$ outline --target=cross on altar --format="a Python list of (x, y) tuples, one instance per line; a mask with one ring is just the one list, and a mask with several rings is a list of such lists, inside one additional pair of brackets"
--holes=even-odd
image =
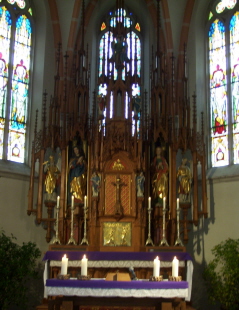
[(112, 183), (116, 188), (116, 202), (114, 206), (115, 211), (115, 215), (123, 215), (123, 210), (120, 199), (120, 191), (122, 186), (126, 186), (126, 185), (123, 181), (122, 183), (119, 175), (117, 175), (116, 178), (116, 182), (112, 182)]

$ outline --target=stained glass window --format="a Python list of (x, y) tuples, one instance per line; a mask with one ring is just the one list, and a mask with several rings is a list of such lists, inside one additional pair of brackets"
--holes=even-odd
[(139, 23), (136, 23), (135, 29), (139, 31), (141, 31)]
[[(238, 6), (235, 1), (228, 1), (219, 1), (216, 6), (216, 10), (209, 26), (208, 38), (209, 56), (210, 90), (210, 99), (211, 117), (210, 121), (211, 127), (211, 160), (213, 168), (227, 165), (234, 163), (235, 164), (239, 163), (239, 56), (239, 14), (236, 10)], [(232, 10), (230, 15), (222, 16), (225, 8)], [(230, 71), (226, 70), (229, 63), (230, 65)], [(220, 6), (220, 14), (217, 13)]]
[(30, 68), (32, 37), (32, 29), (31, 22), (29, 18), (28, 7), (15, 17), (15, 12), (14, 7), (16, 6), (22, 9), (26, 7), (25, 1), (14, 1), (6, 0), (13, 6), (3, 5), (7, 1), (2, 1), (2, 6), (0, 8), (0, 81), (0, 159), (6, 159), (12, 161), (23, 163), (25, 159), (26, 129), (28, 109), (28, 105)]
[[(140, 24), (133, 22), (132, 16), (124, 9), (119, 9), (114, 12), (109, 12), (109, 18), (107, 23), (102, 23), (100, 29), (102, 33), (99, 44), (99, 58), (98, 77), (107, 76), (111, 78), (115, 81), (119, 79), (119, 78), (125, 81), (128, 74), (140, 77), (141, 75), (141, 41), (138, 33), (140, 30)], [(120, 111), (124, 111), (124, 116), (127, 120), (130, 116), (128, 115), (130, 100), (129, 95), (126, 91), (124, 95), (119, 92), (115, 99), (112, 92), (110, 98), (109, 110), (107, 113), (106, 108), (103, 104), (99, 105), (99, 112), (104, 118), (107, 116), (112, 119), (115, 116), (122, 116)], [(135, 119), (136, 113), (139, 117), (139, 109), (135, 109), (140, 106), (140, 87), (137, 83), (133, 85), (131, 90), (133, 99), (135, 102), (135, 108), (131, 115), (133, 124), (132, 135), (135, 131), (139, 125), (139, 120), (137, 125)], [(98, 97), (101, 101), (106, 99), (105, 97), (107, 93), (107, 88), (106, 84), (99, 84)], [(114, 29), (119, 25), (118, 23), (126, 29), (126, 33), (119, 35), (115, 35)], [(124, 98), (124, 106), (122, 109), (122, 95)], [(103, 32), (102, 25), (105, 24), (105, 28)], [(105, 120), (103, 120), (102, 125), (105, 126)], [(113, 103), (117, 100), (117, 104)]]
[(209, 19), (208, 17), (209, 21), (213, 16), (213, 13), (211, 11), (209, 14)]
[(6, 0), (11, 4), (15, 4), (16, 3), (18, 7), (22, 9), (26, 7), (25, 6), (26, 4), (24, 0)]
[(222, 0), (217, 4), (216, 9), (217, 13), (222, 13), (226, 8), (229, 9), (233, 9), (235, 6), (237, 2), (237, 0)]
[(105, 30), (106, 28), (106, 24), (103, 22), (101, 26), (101, 31)]
[(0, 159), (4, 158), (3, 157), (3, 151), (4, 131), (6, 122), (5, 118), (6, 112), (6, 101), (8, 80), (9, 72), (8, 73), (9, 62), (8, 64), (10, 53), (11, 33), (12, 21), (11, 16), (9, 12), (6, 7), (0, 7), (0, 44), (1, 48), (0, 57)]

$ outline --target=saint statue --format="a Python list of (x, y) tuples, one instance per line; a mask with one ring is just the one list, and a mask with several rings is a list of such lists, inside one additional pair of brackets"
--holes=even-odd
[(45, 175), (46, 173), (45, 182), (45, 190), (49, 197), (48, 198), (54, 195), (52, 195), (56, 187), (57, 179), (58, 179), (60, 175), (60, 171), (54, 161), (54, 158), (51, 154), (49, 157), (49, 161), (47, 161), (43, 163), (44, 169)]
[(137, 197), (143, 197), (144, 195), (144, 186), (145, 178), (142, 170), (136, 177), (136, 185), (137, 193)]
[(132, 98), (132, 110), (133, 110), (135, 115), (138, 115), (139, 111), (140, 113), (141, 107), (141, 97), (138, 95), (134, 96)]
[(116, 64), (116, 66), (119, 65), (123, 65), (124, 62), (128, 62), (129, 60), (127, 56), (127, 44), (123, 36), (117, 36), (116, 41), (117, 42), (113, 41), (111, 44), (111, 46), (113, 51), (113, 55), (112, 57)]
[(157, 148), (156, 146), (156, 154), (153, 161), (151, 165), (153, 172), (152, 180), (153, 196), (155, 204), (162, 203), (164, 197), (167, 197), (168, 191), (168, 165), (166, 160), (162, 155), (162, 149), (159, 145)]
[(99, 193), (100, 183), (100, 179), (101, 181), (100, 177), (97, 172), (94, 171), (91, 178), (92, 191), (92, 195), (93, 197), (97, 197)]
[(86, 194), (86, 190), (87, 182), (86, 183), (87, 167), (86, 162), (83, 155), (80, 151), (79, 147), (75, 146), (73, 150), (74, 152), (74, 156), (70, 159), (68, 171), (69, 193), (69, 194), (74, 196), (76, 200), (77, 200), (82, 203), (83, 203), (85, 194)]
[(181, 202), (185, 202), (190, 200), (191, 185), (192, 181), (192, 176), (190, 168), (186, 165), (187, 161), (188, 161), (187, 158), (183, 158), (182, 161), (181, 165), (179, 167), (177, 172), (177, 176), (179, 181), (179, 187), (178, 191), (179, 195), (179, 199)]

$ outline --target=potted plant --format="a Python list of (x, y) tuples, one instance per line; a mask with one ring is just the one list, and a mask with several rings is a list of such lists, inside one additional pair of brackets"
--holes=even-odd
[(212, 253), (214, 256), (213, 260), (209, 262), (205, 269), (203, 274), (206, 284), (208, 294), (210, 302), (214, 304), (218, 301), (221, 305), (222, 309), (230, 310), (234, 310), (239, 309), (239, 239), (232, 239), (230, 238), (217, 245), (212, 249)]
[(4, 231), (0, 231), (0, 310), (8, 309), (12, 305), (19, 306), (26, 310), (26, 305), (29, 297), (26, 293), (28, 292), (28, 287), (27, 285), (32, 278), (36, 278), (38, 273), (36, 270), (36, 263), (41, 254), (35, 243), (30, 242), (19, 245), (13, 241), (17, 239), (13, 236), (10, 237), (6, 235)]

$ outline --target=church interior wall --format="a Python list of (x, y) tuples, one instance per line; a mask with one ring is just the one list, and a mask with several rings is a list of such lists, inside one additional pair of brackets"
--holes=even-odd
[[(173, 52), (175, 57), (177, 58), (180, 44), (180, 40), (183, 22), (185, 16), (183, 15), (185, 14), (184, 10), (186, 6), (187, 2), (187, 0), (179, 1), (176, 2), (172, 0), (168, 0), (170, 1), (167, 1), (169, 10), (170, 17), (170, 21), (172, 28), (173, 48)], [(163, 20), (165, 21), (163, 22), (169, 22), (167, 21)]]
[[(207, 219), (200, 222), (198, 227), (191, 228), (190, 236), (191, 240), (187, 246), (187, 250), (195, 260), (195, 268), (193, 293), (192, 298), (198, 309), (205, 310), (206, 301), (204, 299), (205, 289), (199, 280), (202, 280), (201, 273), (205, 265), (212, 257), (211, 250), (214, 245), (228, 238), (238, 238), (238, 225), (239, 211), (238, 204), (239, 196), (237, 175), (227, 175), (226, 179), (218, 172), (215, 178), (209, 178), (207, 187), (209, 215)], [(12, 234), (16, 236), (18, 243), (30, 241), (36, 242), (42, 253), (48, 249), (43, 228), (36, 225), (32, 217), (27, 216), (27, 199), (29, 183), (26, 177), (14, 178), (14, 172), (9, 172), (10, 176), (0, 173), (0, 195), (2, 199), (0, 210), (0, 228), (3, 228), (8, 235)], [(35, 123), (35, 110), (39, 109), (38, 119), (41, 120), (42, 93), (46, 88), (49, 98), (53, 90), (55, 69), (55, 51), (52, 24), (47, 1), (33, 0), (36, 13), (36, 37), (34, 45), (34, 70), (32, 87), (31, 112), (31, 128), (29, 142), (29, 159)], [(196, 1), (191, 20), (188, 45), (189, 71), (189, 95), (196, 91), (198, 107), (198, 126), (200, 130), (200, 116), (202, 109), (205, 116), (208, 116), (205, 63), (206, 59), (205, 44), (205, 26), (206, 18), (202, 18), (208, 4), (207, 0)], [(187, 1), (175, 1), (171, 0), (167, 2), (170, 10), (174, 48), (176, 52), (179, 44), (181, 29), (180, 25), (183, 19), (185, 6)], [(63, 54), (67, 47), (72, 11), (74, 0), (67, 0), (67, 6), (65, 0), (57, 0), (57, 6), (59, 10), (59, 20), (61, 25), (63, 49)], [(92, 16), (86, 36), (86, 40), (89, 44), (89, 50), (92, 60), (96, 59), (96, 42), (97, 31), (95, 32), (99, 24), (99, 13), (98, 8), (105, 9), (108, 4), (104, 1), (100, 1), (98, 6)], [(150, 33), (145, 44), (144, 54), (150, 61), (150, 42), (154, 39)], [(143, 21), (145, 12), (139, 10), (135, 0), (131, 2), (132, 7)], [(97, 71), (93, 69), (91, 77), (91, 96), (95, 84), (94, 77)], [(146, 18), (146, 25), (150, 27), (151, 21)], [(208, 130), (209, 121), (205, 120), (205, 126)], [(145, 1), (141, 1), (145, 10), (146, 8)]]

